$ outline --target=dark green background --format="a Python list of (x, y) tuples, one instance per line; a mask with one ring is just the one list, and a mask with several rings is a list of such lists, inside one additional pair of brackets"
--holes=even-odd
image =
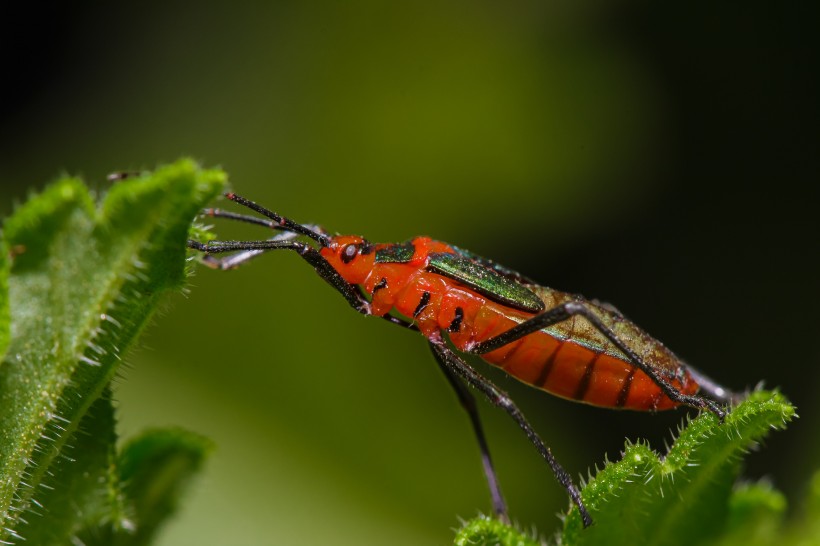
[[(554, 2), (295, 2), (227, 4), (167, 2), (128, 8), (87, 3), (80, 8), (41, 2), (1, 8), (0, 213), (62, 172), (82, 175), (102, 191), (109, 171), (149, 168), (186, 154), (229, 171), (234, 189), (294, 218), (387, 242), (425, 233), (486, 255), (551, 286), (610, 301), (703, 371), (730, 386), (778, 385), (797, 403), (802, 419), (750, 460), (749, 476), (768, 476), (795, 499), (820, 458), (817, 388), (820, 383), (818, 136), (817, 95), (818, 10), (815, 3), (670, 4), (558, 0)], [(124, 435), (148, 425), (178, 423), (215, 439), (219, 448), (179, 519), (166, 530), (162, 544), (446, 544), (459, 519), (490, 509), (477, 454), (466, 419), (418, 336), (357, 315), (294, 255), (271, 255), (238, 272), (198, 271), (187, 297), (174, 297), (116, 383)], [(577, 476), (619, 452), (625, 438), (648, 437), (660, 449), (684, 411), (655, 416), (601, 410), (557, 400), (481, 367), (513, 395), (571, 473)], [(567, 498), (518, 429), (501, 413), (481, 405), (513, 519), (551, 534)], [(264, 237), (258, 230), (219, 225), (225, 236)]]

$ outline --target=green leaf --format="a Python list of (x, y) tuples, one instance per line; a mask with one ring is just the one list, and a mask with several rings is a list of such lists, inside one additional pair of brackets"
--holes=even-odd
[(803, 507), (802, 513), (798, 519), (796, 519), (786, 533), (780, 533), (777, 541), (772, 543), (782, 544), (786, 546), (792, 545), (797, 546), (815, 546), (820, 545), (820, 471), (817, 471), (808, 482), (809, 489), (807, 501)]
[(722, 425), (712, 413), (703, 413), (683, 430), (665, 458), (661, 459), (644, 444), (629, 445), (621, 461), (607, 466), (582, 490), (582, 497), (596, 523), (584, 531), (577, 509), (572, 511), (565, 522), (563, 538), (565, 544), (618, 544), (637, 543), (651, 545), (693, 544), (715, 536), (723, 530), (728, 516), (730, 495), (738, 474), (742, 455), (773, 428), (780, 429), (794, 416), (794, 408), (779, 393), (755, 392), (727, 416)]
[(454, 542), (455, 546), (540, 546), (541, 542), (526, 535), (517, 529), (496, 519), (485, 516), (481, 516), (466, 523), (458, 532)]
[(9, 269), (10, 269), (9, 250), (2, 235), (2, 231), (0, 231), (0, 359), (2, 359), (7, 349), (10, 338), (10, 322), (9, 309), (8, 286)]
[[(724, 531), (749, 541), (762, 540), (777, 529), (785, 506), (782, 496), (761, 485), (733, 489), (739, 472), (742, 455), (772, 429), (782, 429), (795, 415), (793, 406), (779, 393), (761, 391), (753, 393), (729, 414), (722, 425), (712, 413), (704, 413), (689, 423), (663, 459), (643, 443), (628, 444), (622, 459), (615, 463), (609, 463), (581, 490), (582, 497), (594, 520), (593, 526), (584, 529), (578, 510), (573, 507), (565, 520), (561, 544), (565, 546), (580, 545), (690, 545), (717, 541)], [(457, 544), (496, 544), (506, 546), (519, 543), (520, 535), (507, 539), (501, 530), (493, 530), (492, 538), (487, 539), (481, 534), (488, 525), (474, 519), (460, 531)]]
[[(213, 448), (212, 442), (202, 436), (179, 429), (159, 429), (146, 432), (126, 445), (120, 457), (120, 477), (128, 503), (132, 510), (137, 525), (134, 532), (121, 532), (115, 544), (134, 546), (148, 544), (160, 526), (176, 511), (179, 499), (190, 479), (201, 467), (206, 456)], [(86, 539), (85, 544), (109, 544)]]
[(111, 534), (111, 529), (129, 528), (131, 524), (126, 518), (120, 487), (120, 480), (115, 466), (116, 452), (115, 417), (108, 388), (101, 397), (97, 399), (83, 418), (77, 432), (64, 449), (65, 455), (55, 459), (42, 485), (44, 490), (37, 502), (44, 508), (28, 511), (25, 523), (21, 522), (16, 532), (25, 538), (28, 544), (70, 544), (75, 537), (90, 528), (99, 536)]
[(735, 490), (730, 500), (729, 513), (725, 533), (716, 544), (727, 546), (742, 544), (746, 546), (764, 546), (776, 543), (782, 538), (782, 525), (787, 503), (785, 497), (766, 483), (757, 484), (743, 484)]
[(64, 449), (91, 405), (99, 397), (116, 371), (122, 355), (146, 323), (161, 297), (169, 290), (180, 287), (184, 280), (185, 242), (190, 222), (200, 208), (221, 189), (225, 176), (219, 171), (201, 171), (192, 161), (183, 160), (150, 174), (113, 185), (99, 208), (80, 181), (69, 178), (60, 180), (22, 206), (4, 224), (5, 246), (14, 250), (8, 284), (11, 316), (11, 340), (0, 370), (0, 515), (0, 540), (14, 539), (22, 513), (43, 497), (45, 475), (51, 472), (58, 457), (78, 458)]

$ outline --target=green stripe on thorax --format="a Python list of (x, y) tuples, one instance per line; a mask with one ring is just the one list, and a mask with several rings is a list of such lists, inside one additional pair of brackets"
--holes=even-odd
[(401, 243), (391, 244), (385, 247), (376, 250), (375, 259), (375, 263), (405, 263), (410, 262), (415, 252), (415, 247), (411, 241)]
[[(428, 254), (427, 270), (459, 282), (494, 301), (523, 311), (535, 313), (543, 311), (545, 307), (543, 301), (531, 290), (511, 276), (515, 273), (489, 261), (481, 261), (458, 249), (459, 254), (445, 252)], [(375, 259), (376, 263), (406, 263), (411, 261), (415, 253), (415, 245), (410, 241), (392, 244), (376, 250)]]

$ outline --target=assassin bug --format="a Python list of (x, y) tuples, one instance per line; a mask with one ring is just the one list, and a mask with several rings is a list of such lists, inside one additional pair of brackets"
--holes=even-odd
[[(565, 398), (605, 407), (655, 411), (683, 405), (710, 411), (722, 420), (726, 413), (720, 404), (734, 401), (734, 395), (692, 369), (661, 344), (609, 306), (547, 288), (510, 269), (448, 244), (422, 236), (399, 244), (374, 244), (359, 236), (332, 236), (316, 225), (298, 224), (232, 192), (225, 197), (260, 214), (263, 218), (216, 209), (204, 209), (203, 215), (257, 224), (280, 232), (269, 240), (188, 242), (188, 247), (204, 252), (203, 264), (216, 269), (232, 269), (270, 250), (292, 250), (304, 259), (361, 314), (377, 316), (408, 329), (423, 333), (437, 362), (469, 416), (477, 439), (495, 513), (505, 521), (509, 519), (470, 386), (482, 393), (491, 403), (504, 409), (523, 430), (579, 510), (585, 527), (593, 522), (574, 483), (508, 395), (472, 368), (446, 342), (446, 337), (459, 352), (477, 355), (527, 384)], [(224, 258), (215, 258), (214, 253), (237, 252)], [(317, 246), (298, 240), (301, 236), (312, 240)], [(696, 393), (702, 389), (711, 399)]]

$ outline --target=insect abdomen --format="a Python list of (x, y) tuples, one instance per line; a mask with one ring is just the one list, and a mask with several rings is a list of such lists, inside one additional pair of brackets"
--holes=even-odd
[(668, 409), (676, 406), (646, 374), (625, 361), (604, 353), (593, 351), (572, 341), (556, 339), (543, 332), (537, 332), (509, 346), (484, 356), (485, 360), (502, 368), (509, 374), (530, 385), (565, 398), (603, 407), (614, 407), (638, 410), (657, 410)]
[[(576, 316), (556, 326), (533, 333), (482, 356), (488, 362), (499, 367), (523, 382), (558, 396), (599, 406), (643, 410), (661, 410), (677, 407), (646, 374), (624, 359), (585, 319)], [(380, 264), (373, 278), (386, 279), (384, 288), (376, 289), (373, 301), (377, 314), (384, 314), (394, 307), (400, 313), (415, 320), (423, 334), (428, 337), (440, 331), (447, 332), (455, 346), (462, 351), (467, 351), (476, 344), (501, 334), (534, 315), (504, 306), (437, 274), (426, 272), (405, 264)], [(631, 345), (646, 362), (667, 373), (667, 380), (684, 394), (694, 394), (699, 388), (684, 370), (682, 377), (683, 383), (674, 375), (680, 366), (676, 358), (658, 342), (624, 319), (618, 319), (609, 326), (631, 340)], [(537, 287), (549, 308), (569, 299), (571, 295)], [(612, 312), (601, 310), (607, 320), (614, 321)], [(372, 294), (378, 282), (369, 288)]]
[[(616, 354), (611, 345), (599, 336), (590, 334), (588, 324), (582, 317), (574, 317), (550, 332), (539, 331), (482, 356), (487, 362), (496, 365), (523, 382), (558, 396), (599, 406), (643, 410), (661, 410), (677, 407), (646, 374)], [(461, 332), (450, 332), (450, 336), (456, 346), (462, 350), (500, 334), (517, 325), (531, 315), (511, 311), (492, 302), (487, 302), (470, 311), (472, 300), (461, 298), (464, 313)], [(629, 322), (624, 327), (634, 330), (632, 339), (639, 339), (641, 345), (637, 348), (644, 359), (666, 370), (677, 370), (679, 365), (672, 354), (657, 342), (640, 331)], [(687, 394), (694, 394), (699, 388), (684, 370), (682, 382), (674, 377), (667, 378), (674, 387)], [(440, 323), (445, 324), (453, 315), (452, 307), (457, 303), (452, 302), (442, 307)], [(570, 297), (555, 292), (555, 296)]]

